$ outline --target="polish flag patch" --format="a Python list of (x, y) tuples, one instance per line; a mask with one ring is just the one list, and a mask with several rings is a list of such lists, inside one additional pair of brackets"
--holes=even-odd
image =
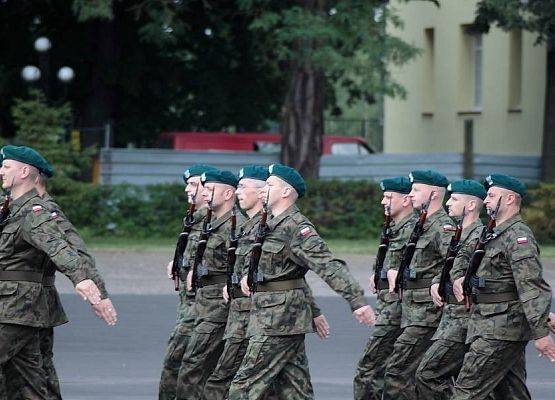
[(455, 228), (451, 225), (447, 224), (443, 226), (443, 231), (446, 232), (450, 232), (455, 230)]
[(313, 233), (313, 232), (310, 227), (303, 227), (305, 228), (301, 229), (300, 234), (303, 237), (307, 237), (312, 235)]
[(520, 244), (524, 244), (528, 243), (528, 238), (526, 237), (521, 237), (517, 238), (517, 243)]
[(51, 215), (51, 219), (56, 219), (58, 217), (58, 213), (56, 212), (52, 212)]
[(32, 207), (33, 212), (36, 212), (34, 213), (39, 214), (42, 210), (42, 206), (38, 205), (36, 205)]

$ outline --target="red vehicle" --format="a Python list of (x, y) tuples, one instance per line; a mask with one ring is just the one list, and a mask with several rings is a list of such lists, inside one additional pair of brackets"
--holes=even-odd
[[(276, 154), (280, 152), (281, 142), (281, 135), (262, 132), (231, 133), (223, 132), (164, 132), (161, 136), (162, 142), (169, 143), (169, 147), (178, 150), (194, 151), (235, 152), (258, 152), (268, 154)], [(369, 154), (374, 152), (361, 137), (349, 137), (325, 135), (323, 141), (323, 154), (346, 155)]]

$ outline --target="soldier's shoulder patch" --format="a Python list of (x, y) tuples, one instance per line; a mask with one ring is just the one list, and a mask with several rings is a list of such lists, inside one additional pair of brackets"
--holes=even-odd
[(302, 228), (301, 229), (299, 232), (301, 237), (304, 238), (308, 238), (308, 237), (316, 235), (315, 229), (309, 226), (306, 226)]
[(52, 213), (51, 211), (50, 218), (53, 219), (57, 219), (59, 218), (59, 214), (55, 211), (53, 211)]
[(443, 231), (446, 232), (450, 232), (455, 231), (455, 227), (453, 225), (449, 224), (445, 224), (444, 226), (443, 224)]
[(35, 205), (32, 207), (32, 211), (36, 214), (40, 214), (42, 212), (43, 208), (41, 205)]
[(527, 237), (525, 236), (521, 237), (518, 237), (517, 240), (517, 244), (527, 244), (529, 241)]

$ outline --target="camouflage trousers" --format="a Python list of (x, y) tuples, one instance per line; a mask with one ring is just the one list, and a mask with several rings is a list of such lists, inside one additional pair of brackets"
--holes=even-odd
[(415, 374), (424, 354), (431, 345), (431, 339), (436, 329), (437, 328), (431, 327), (409, 326), (404, 328), (401, 334), (397, 339), (393, 347), (393, 351), (386, 364), (386, 369), (384, 379), (383, 400), (395, 399), (396, 400), (415, 400), (417, 399)]
[(356, 374), (353, 383), (355, 400), (381, 400), (383, 391), (385, 367), (388, 357), (392, 353), (394, 344), (396, 340), (402, 331), (400, 326), (377, 326), (367, 342), (363, 355), (358, 364)]
[(202, 321), (195, 326), (184, 354), (177, 380), (177, 388), (176, 399), (181, 400), (203, 399), (205, 382), (214, 370), (222, 352), (224, 345), (223, 336), (226, 324), (225, 322), (220, 323), (216, 322)]
[(479, 400), (486, 399), (491, 392), (497, 399), (508, 399), (523, 400), (532, 399), (526, 385), (526, 376), (525, 353), (526, 342), (514, 342), (477, 338), (472, 343), (469, 350), (465, 355), (462, 368), (455, 383), (453, 395), (450, 400)]
[[(6, 369), (12, 371), (21, 384), (19, 389), (22, 400), (49, 400), (46, 396), (46, 380), (44, 371), (42, 368), (42, 361), (39, 338), (39, 329), (26, 326), (7, 324), (2, 323), (0, 326), (0, 366), (2, 370), (3, 380), (6, 384), (6, 377), (3, 373)], [(3, 400), (13, 400), (5, 393), (6, 397), (0, 398)]]
[(228, 400), (258, 400), (265, 399), (268, 392), (273, 388), (280, 399), (293, 399), (297, 400), (314, 399), (314, 396), (305, 349), (304, 335), (292, 335), (290, 336), (255, 336), (250, 338), (246, 354), (240, 367), (232, 382), (229, 392)]

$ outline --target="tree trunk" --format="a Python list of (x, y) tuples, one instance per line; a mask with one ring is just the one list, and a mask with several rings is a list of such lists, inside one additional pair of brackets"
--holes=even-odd
[(542, 147), (542, 168), (541, 179), (545, 182), (555, 182), (555, 40), (551, 40), (548, 44), (547, 54), (546, 77), (546, 95), (545, 104), (544, 127)]
[(282, 133), (282, 145), (281, 162), (298, 170), (304, 178), (317, 178), (319, 174), (320, 158), (322, 154), (323, 128), (323, 118), (325, 87), (325, 80), (323, 72), (315, 68), (311, 62), (307, 61), (301, 65), (294, 67), (291, 77), (290, 86), (286, 97), (283, 116)]

